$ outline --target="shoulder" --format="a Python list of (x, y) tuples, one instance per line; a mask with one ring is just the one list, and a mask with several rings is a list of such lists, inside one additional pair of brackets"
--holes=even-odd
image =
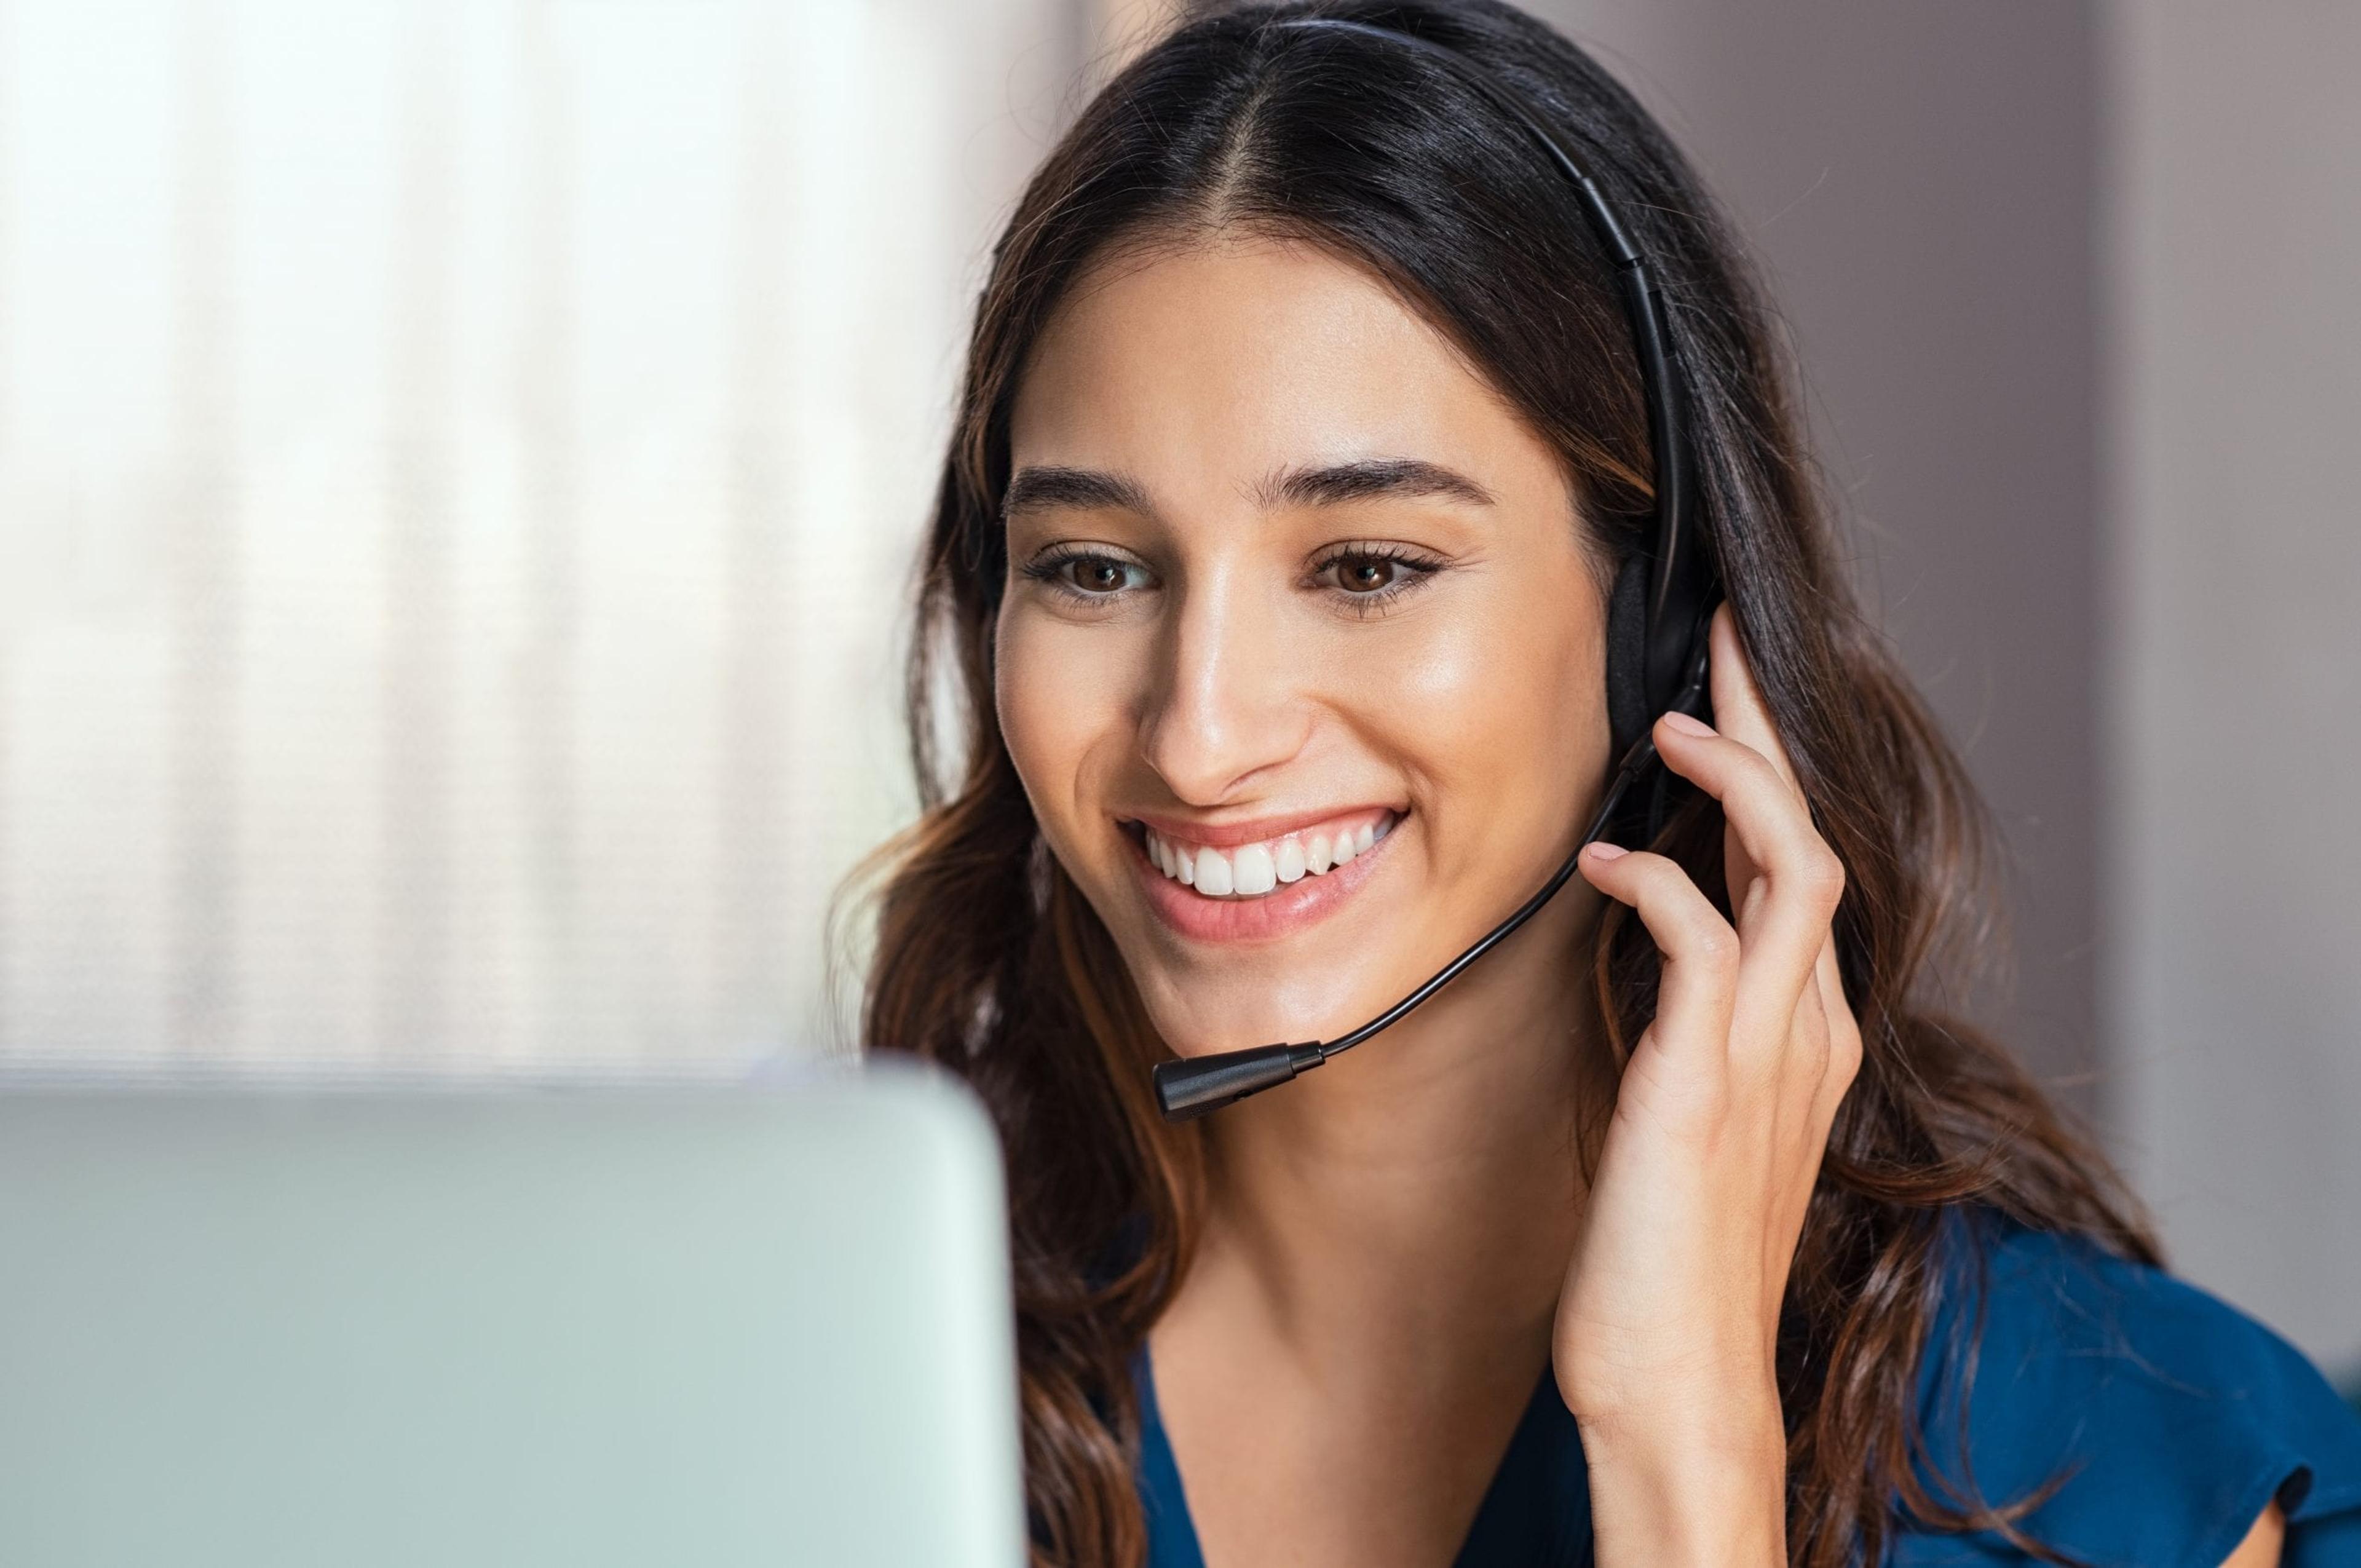
[[(2256, 1319), (2165, 1271), (2112, 1255), (2088, 1238), (2032, 1230), (1984, 1209), (1946, 1215), (1940, 1301), (1922, 1363), (1919, 1396), (1925, 1477), (1938, 1500), (2000, 1505), (2040, 1497), (2018, 1525), (2030, 1537), (2093, 1563), (2155, 1568), (2218, 1568), (2275, 1497), (2290, 1520), (2284, 1563), (2299, 1568), (2361, 1568), (2361, 1420), (2302, 1354)], [(1892, 1560), (1898, 1567), (2030, 1561), (1996, 1537), (1944, 1535), (1908, 1525)]]

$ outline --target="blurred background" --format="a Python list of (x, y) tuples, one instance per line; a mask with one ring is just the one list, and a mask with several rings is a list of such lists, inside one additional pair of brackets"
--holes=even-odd
[[(840, 879), (914, 810), (895, 709), (905, 591), (988, 248), (1023, 180), (1093, 85), (1170, 16), (1152, 0), (0, 0), (0, 1061), (201, 1064), (326, 1059), (437, 1071), (707, 1062), (845, 1048), (821, 938)], [(2015, 965), (1975, 1005), (2103, 1132), (2161, 1219), (2179, 1269), (2266, 1318), (2335, 1373), (2361, 1374), (2361, 533), (2346, 473), (2361, 405), (2360, 9), (2297, 0), (1535, 0), (1662, 114), (1751, 236), (1791, 324), (1861, 583), (1972, 764), (2008, 835)]]

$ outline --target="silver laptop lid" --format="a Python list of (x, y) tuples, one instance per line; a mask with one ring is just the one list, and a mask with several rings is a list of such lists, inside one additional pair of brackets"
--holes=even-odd
[(16, 1568), (359, 1568), (363, 1565), (902, 1565), (1015, 1568), (1025, 1553), (1001, 1168), (988, 1123), (964, 1092), (939, 1079), (872, 1070), (790, 1088), (0, 1088), (0, 1561)]

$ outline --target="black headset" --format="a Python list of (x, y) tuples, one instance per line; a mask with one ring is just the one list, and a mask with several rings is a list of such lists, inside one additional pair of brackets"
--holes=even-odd
[(1428, 58), (1523, 125), (1573, 185), (1591, 227), (1614, 268), (1636, 350), (1653, 455), (1653, 550), (1631, 556), (1620, 571), (1609, 602), (1607, 654), (1610, 727), (1622, 757), (1592, 822), (1574, 851), (1522, 905), (1408, 995), (1371, 1020), (1332, 1041), (1274, 1045), (1159, 1063), (1152, 1071), (1159, 1108), (1170, 1122), (1191, 1119), (1285, 1081), (1374, 1036), (1411, 1012), (1539, 911), (1574, 874), (1582, 849), (1635, 814), (1641, 784), (1651, 787), (1641, 820), (1650, 839), (1663, 818), (1666, 777), (1650, 735), (1654, 716), (1672, 711), (1708, 716), (1708, 620), (1720, 596), (1714, 565), (1691, 520), (1690, 453), (1664, 307), (1642, 257), (1585, 164), (1528, 102), (1448, 46), (1388, 27), (1334, 17), (1306, 17), (1271, 23), (1273, 28), (1351, 32), (1407, 47)]

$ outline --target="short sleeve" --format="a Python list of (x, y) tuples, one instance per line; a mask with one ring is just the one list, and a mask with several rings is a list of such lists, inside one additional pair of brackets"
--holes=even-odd
[[(2034, 1231), (1981, 1210), (1951, 1220), (1946, 1245), (1954, 1261), (1921, 1369), (1920, 1416), (1927, 1445), (1920, 1474), (1997, 1506), (2031, 1496), (2055, 1476), (2063, 1482), (2017, 1524), (2026, 1535), (2101, 1568), (2218, 1568), (2274, 1497), (2290, 1519), (2285, 1568), (2361, 1568), (2361, 1420), (2301, 1354), (2268, 1328), (2212, 1295), (2153, 1267), (2116, 1258), (2085, 1239)], [(2035, 1562), (1994, 1533), (1947, 1534), (1906, 1519), (1889, 1562), (1898, 1568)]]

